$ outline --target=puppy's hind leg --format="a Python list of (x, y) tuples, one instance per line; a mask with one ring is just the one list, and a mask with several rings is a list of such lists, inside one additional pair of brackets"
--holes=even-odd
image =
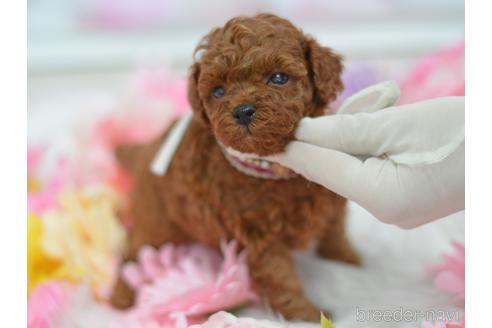
[(134, 301), (134, 292), (126, 283), (122, 277), (121, 270), (123, 264), (127, 262), (136, 260), (140, 248), (145, 245), (149, 245), (157, 247), (167, 242), (180, 243), (186, 241), (186, 237), (178, 227), (170, 221), (166, 219), (159, 200), (157, 190), (155, 190), (150, 180), (140, 182), (136, 180), (131, 211), (135, 224), (134, 230), (130, 233), (127, 248), (124, 254), (118, 273), (118, 277), (110, 298), (110, 302), (115, 308), (124, 309), (133, 305)]

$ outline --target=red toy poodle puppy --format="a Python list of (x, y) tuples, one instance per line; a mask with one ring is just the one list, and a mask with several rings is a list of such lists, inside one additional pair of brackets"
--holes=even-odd
[[(165, 175), (158, 176), (149, 171), (149, 166), (166, 137), (165, 133), (148, 145), (121, 148), (117, 153), (121, 162), (134, 176), (134, 185), (131, 197), (131, 215), (136, 225), (130, 234), (124, 261), (134, 260), (140, 247), (147, 244), (157, 247), (164, 243), (201, 242), (217, 248), (221, 239), (236, 239), (248, 252), (249, 269), (257, 289), (271, 307), (288, 319), (318, 321), (320, 312), (306, 297), (295, 270), (290, 250), (304, 247), (312, 240), (318, 240), (318, 254), (323, 257), (355, 264), (359, 262), (358, 256), (346, 238), (344, 227), (345, 199), (275, 163), (260, 159), (242, 158), (240, 153), (253, 153), (263, 156), (282, 152), (293, 136), (298, 123), (303, 117), (323, 115), (327, 106), (343, 88), (340, 76), (342, 71), (341, 58), (306, 35), (286, 20), (270, 14), (260, 14), (253, 17), (236, 17), (227, 22), (225, 26), (212, 30), (197, 47), (197, 58), (191, 69), (188, 91), (193, 117)], [(120, 308), (131, 306), (134, 294), (121, 277), (114, 288), (111, 303)]]

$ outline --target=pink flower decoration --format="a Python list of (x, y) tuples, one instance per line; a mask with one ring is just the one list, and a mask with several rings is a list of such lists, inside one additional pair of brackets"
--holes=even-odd
[(458, 44), (440, 51), (419, 61), (406, 78), (400, 83), (401, 87), (401, 93), (400, 104), (406, 104), (433, 98), (445, 96), (464, 96), (465, 92), (464, 69), (464, 61), (465, 47), (463, 41)]
[(422, 328), (465, 328), (465, 315), (463, 315), (460, 322), (458, 323), (454, 323), (438, 322), (434, 324), (427, 322), (423, 323)]
[[(27, 203), (28, 211), (39, 215), (43, 213), (47, 210), (55, 207), (57, 202), (58, 193), (66, 185), (79, 183), (79, 179), (67, 157), (60, 157), (57, 160), (53, 170), (54, 174), (50, 177), (41, 183), (40, 190), (32, 191), (28, 191), (27, 198)], [(28, 179), (36, 179), (36, 175), (45, 153), (46, 148), (43, 146), (28, 146), (28, 166)]]
[(187, 97), (187, 82), (185, 78), (173, 76), (173, 75), (165, 70), (147, 67), (143, 67), (137, 73), (135, 79), (135, 85), (137, 90), (145, 97), (162, 101), (170, 102), (176, 114), (181, 115), (189, 111), (190, 107)]
[(144, 108), (130, 108), (125, 110), (115, 111), (95, 123), (93, 132), (94, 141), (99, 143), (103, 148), (111, 148), (115, 145), (129, 142), (138, 143), (147, 142), (158, 134), (165, 125), (169, 123), (169, 119), (158, 113), (153, 112)]
[(460, 323), (446, 323), (446, 328), (465, 328), (465, 315), (463, 315), (461, 320)]
[(429, 268), (430, 271), (435, 274), (434, 283), (436, 287), (455, 295), (458, 300), (464, 301), (465, 297), (465, 249), (463, 244), (456, 242), (453, 242), (454, 254), (443, 256), (443, 262), (439, 264), (434, 265)]
[(45, 147), (40, 145), (36, 145), (38, 146), (28, 146), (27, 151), (27, 169), (28, 177), (33, 177), (38, 169), (42, 159), (45, 151)]
[(226, 312), (221, 311), (209, 317), (207, 321), (201, 324), (193, 325), (188, 328), (288, 328), (289, 324), (273, 322), (265, 320), (259, 320), (251, 318), (238, 318), (231, 314)]
[(52, 327), (54, 322), (58, 316), (65, 307), (69, 299), (68, 289), (67, 285), (59, 282), (54, 281), (52, 282), (48, 282), (37, 286), (32, 292), (28, 300), (28, 328), (47, 328)]
[(77, 161), (80, 173), (89, 182), (106, 182), (120, 190), (126, 190), (130, 183), (128, 175), (119, 167), (113, 155), (115, 146), (123, 144), (130, 144), (147, 143), (164, 131), (174, 118), (183, 114), (189, 110), (187, 96), (186, 79), (175, 76), (166, 70), (145, 67), (138, 70), (131, 80), (131, 87), (129, 91), (132, 96), (126, 101), (118, 105), (110, 112), (86, 125), (79, 136), (79, 148)]
[[(455, 298), (461, 302), (464, 302), (465, 298), (465, 248), (463, 244), (453, 240), (452, 244), (454, 249), (454, 253), (450, 255), (448, 254), (443, 256), (443, 262), (429, 267), (429, 271), (435, 275), (434, 281), (434, 285), (438, 288), (448, 292), (454, 294)], [(422, 328), (465, 328), (465, 316), (463, 315), (459, 323), (438, 322), (434, 325), (427, 322), (422, 325)]]
[(139, 327), (172, 327), (179, 326), (186, 327), (191, 322), (203, 321), (208, 314), (257, 300), (257, 296), (251, 289), (251, 283), (247, 268), (245, 250), (236, 255), (237, 242), (221, 243), (223, 258), (215, 251), (203, 245), (177, 246), (170, 244), (163, 245), (158, 251), (148, 245), (141, 249), (138, 256), (138, 263), (127, 264), (123, 269), (123, 274), (128, 283), (137, 291), (135, 308), (129, 312), (127, 320), (134, 321)]
[(114, 156), (114, 149), (117, 145), (148, 142), (162, 132), (165, 127), (172, 121), (173, 114), (165, 111), (159, 112), (149, 109), (144, 106), (132, 106), (113, 111), (93, 122), (85, 129), (80, 137), (79, 165), (82, 173), (89, 182), (99, 182), (102, 180), (106, 182), (120, 190), (126, 190), (129, 184), (129, 178), (125, 172), (118, 166)]

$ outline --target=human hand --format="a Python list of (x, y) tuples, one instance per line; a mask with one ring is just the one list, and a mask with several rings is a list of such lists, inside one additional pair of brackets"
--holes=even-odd
[(408, 105), (387, 107), (396, 102), (399, 92), (396, 84), (387, 82), (366, 89), (348, 99), (336, 115), (302, 119), (296, 132), (296, 141), (291, 142), (284, 153), (276, 155), (270, 158), (337, 193), (356, 202), (384, 222), (394, 224), (404, 228), (411, 228), (464, 209), (464, 97), (444, 97)]

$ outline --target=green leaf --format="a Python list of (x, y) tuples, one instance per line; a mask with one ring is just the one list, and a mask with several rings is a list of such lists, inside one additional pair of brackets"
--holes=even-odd
[(324, 328), (335, 328), (335, 327), (332, 321), (325, 317), (325, 316), (321, 311), (321, 327)]

